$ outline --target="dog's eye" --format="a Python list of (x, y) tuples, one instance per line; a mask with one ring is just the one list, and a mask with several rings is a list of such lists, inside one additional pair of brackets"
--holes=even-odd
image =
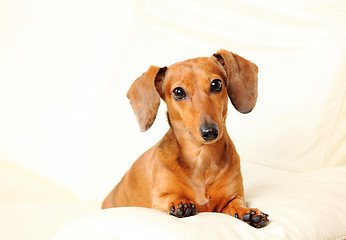
[(210, 87), (210, 90), (212, 93), (216, 93), (221, 91), (222, 89), (222, 83), (220, 79), (217, 79), (213, 80)]
[(186, 96), (186, 94), (183, 88), (179, 87), (178, 87), (174, 89), (173, 92), (173, 96), (175, 99), (179, 101), (184, 99)]

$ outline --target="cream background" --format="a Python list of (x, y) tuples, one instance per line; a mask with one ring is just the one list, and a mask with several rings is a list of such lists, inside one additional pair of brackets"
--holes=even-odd
[[(310, 0), (296, 1), (249, 0), (243, 1), (152, 0), (144, 1), (79, 1), (10, 0), (0, 2), (0, 210), (0, 223), (6, 231), (0, 231), (8, 239), (17, 239), (22, 234), (33, 234), (34, 239), (39, 239), (32, 229), (41, 229), (40, 224), (48, 219), (44, 214), (50, 209), (54, 209), (50, 217), (55, 220), (41, 236), (49, 236), (69, 219), (97, 209), (105, 195), (114, 186), (137, 157), (161, 138), (168, 127), (165, 117), (165, 105), (161, 103), (159, 115), (152, 128), (147, 133), (140, 133), (134, 115), (125, 94), (131, 83), (151, 65), (168, 66), (178, 61), (201, 56), (210, 56), (220, 48), (226, 48), (256, 63), (259, 68), (259, 96), (257, 105), (252, 113), (244, 115), (237, 112), (229, 105), (228, 129), (243, 161), (299, 173), (326, 167), (345, 165), (346, 133), (345, 81), (346, 71), (346, 4), (342, 1)], [(39, 219), (24, 231), (17, 231), (14, 225), (24, 226), (34, 219)]]

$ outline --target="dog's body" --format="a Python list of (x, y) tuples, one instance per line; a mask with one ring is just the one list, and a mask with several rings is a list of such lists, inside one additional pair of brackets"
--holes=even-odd
[(130, 206), (146, 207), (158, 209), (179, 217), (191, 216), (198, 212), (222, 212), (238, 218), (256, 227), (266, 226), (269, 216), (256, 209), (247, 208), (245, 203), (242, 179), (240, 168), (240, 159), (226, 129), (225, 119), (227, 114), (228, 96), (237, 110), (243, 113), (250, 112), (255, 105), (257, 97), (257, 66), (251, 62), (223, 49), (209, 58), (197, 58), (177, 63), (167, 68), (150, 67), (148, 71), (135, 81), (127, 93), (142, 131), (146, 131), (154, 122), (161, 98), (167, 103), (167, 112), (170, 128), (164, 137), (154, 146), (142, 155), (137, 160), (119, 183), (104, 201), (103, 208)]

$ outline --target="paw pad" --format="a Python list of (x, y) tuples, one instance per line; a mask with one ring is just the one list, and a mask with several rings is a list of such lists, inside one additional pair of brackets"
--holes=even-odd
[[(260, 228), (265, 226), (267, 225), (269, 221), (268, 216), (269, 218), (269, 215), (264, 213), (258, 214), (256, 214), (256, 211), (252, 210), (251, 209), (248, 213), (244, 214), (242, 218), (240, 218), (240, 219), (247, 223), (256, 228)], [(236, 218), (239, 218), (239, 217), (237, 213), (235, 215)]]
[(193, 203), (186, 201), (182, 201), (177, 204), (171, 203), (169, 209), (169, 214), (178, 218), (191, 216), (196, 215), (197, 211), (197, 209)]

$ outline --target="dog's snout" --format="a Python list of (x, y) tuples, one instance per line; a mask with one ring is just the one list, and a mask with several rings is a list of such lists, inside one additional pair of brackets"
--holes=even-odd
[(200, 127), (200, 134), (202, 138), (206, 141), (209, 141), (214, 140), (218, 137), (219, 133), (219, 129), (217, 124), (215, 123), (209, 123), (207, 124), (202, 124)]

